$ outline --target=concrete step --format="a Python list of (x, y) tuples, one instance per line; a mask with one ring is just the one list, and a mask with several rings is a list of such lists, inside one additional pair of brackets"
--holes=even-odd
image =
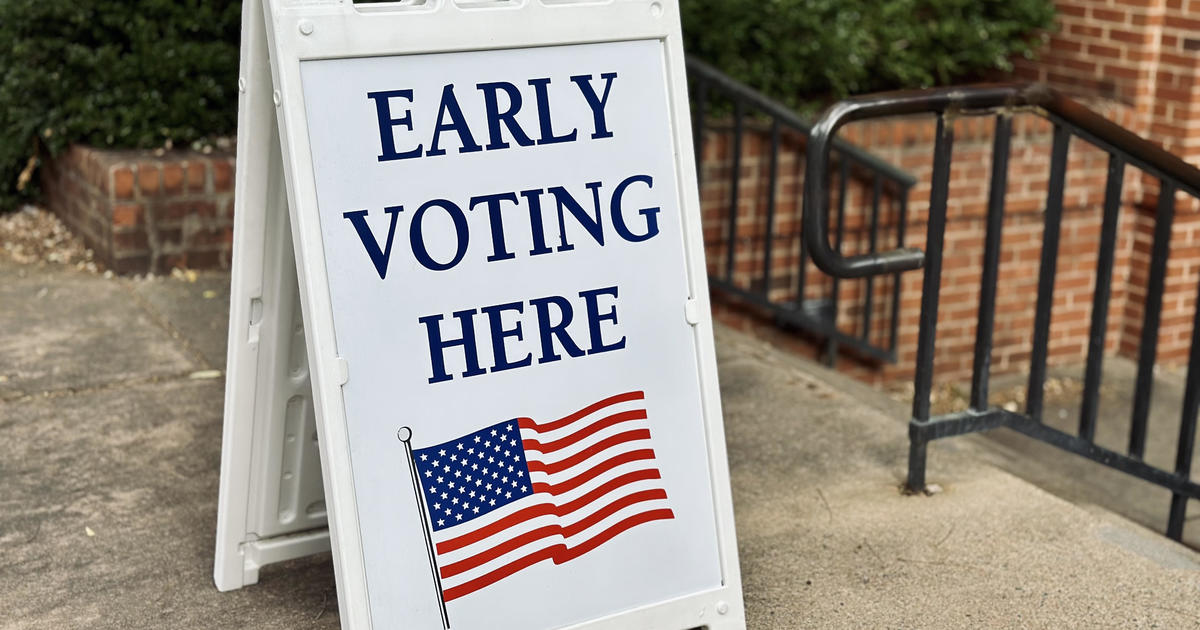
[(1199, 618), (1200, 555), (1108, 510), (1072, 504), (992, 465), (992, 451), (978, 439), (947, 440), (931, 446), (929, 480), (942, 488), (933, 496), (905, 496), (900, 490), (907, 462), (906, 406), (871, 388), (808, 361), (776, 351), (760, 341), (721, 328), (717, 342), (748, 610), (753, 628), (1192, 627)]
[[(1171, 495), (1166, 489), (1062, 451), (1012, 431), (999, 430), (988, 434), (980, 443), (985, 446), (986, 461), (1076, 504), (1086, 506), (1093, 505), (1122, 515), (1159, 533), (1165, 532)], [(1144, 461), (1163, 470), (1174, 471), (1184, 388), (1184, 369), (1163, 369), (1156, 370), (1149, 414)], [(1095, 440), (1098, 445), (1122, 453), (1127, 453), (1137, 369), (1135, 362), (1122, 357), (1112, 357), (1105, 360), (1099, 399)], [(1050, 370), (1043, 419), (1047, 425), (1072, 434), (1077, 433), (1083, 388), (1083, 366), (1066, 366)], [(1014, 375), (992, 380), (993, 404), (1016, 404), (1023, 409), (1026, 375)], [(1183, 542), (1193, 548), (1200, 548), (1200, 513), (1193, 504), (1184, 529)], [(1192, 467), (1192, 477), (1200, 476), (1200, 457)]]

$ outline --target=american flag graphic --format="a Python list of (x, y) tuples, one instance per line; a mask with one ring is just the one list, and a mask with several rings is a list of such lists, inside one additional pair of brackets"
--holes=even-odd
[(613, 395), (559, 419), (541, 422), (522, 417), (498, 423), (454, 440), (411, 451), (428, 515), (445, 602), (463, 597), (540, 562), (565, 563), (595, 549), (629, 529), (650, 522), (674, 518), (656, 464), (642, 390)]

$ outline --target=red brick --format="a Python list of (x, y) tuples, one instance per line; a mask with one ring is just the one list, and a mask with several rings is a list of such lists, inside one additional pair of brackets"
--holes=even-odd
[(192, 193), (205, 191), (207, 176), (207, 161), (199, 158), (188, 162), (186, 167), (187, 183), (187, 190)]
[(1139, 76), (1139, 70), (1136, 68), (1131, 68), (1110, 64), (1106, 64), (1103, 71), (1106, 76), (1113, 77), (1117, 77), (1127, 79), (1137, 79)]
[(164, 204), (160, 207), (156, 216), (168, 221), (180, 220), (189, 215), (195, 215), (207, 218), (216, 217), (216, 205), (213, 201), (201, 200), (192, 200), (190, 201), (177, 201)]
[(1188, 54), (1177, 54), (1169, 52), (1162, 52), (1159, 57), (1160, 62), (1167, 65), (1178, 67), (1186, 76), (1190, 76), (1200, 61), (1194, 53)]
[(1098, 27), (1085, 24), (1078, 24), (1072, 23), (1067, 28), (1067, 33), (1071, 36), (1083, 38), (1100, 38), (1103, 34), (1103, 29)]
[(140, 204), (118, 204), (113, 208), (112, 222), (113, 226), (126, 227), (136, 226), (141, 224), (144, 210)]
[(213, 180), (214, 192), (227, 192), (231, 190), (233, 185), (233, 168), (231, 162), (223, 160), (214, 160), (212, 164)]
[(1086, 17), (1087, 11), (1085, 7), (1073, 4), (1065, 3), (1061, 3), (1056, 7), (1060, 15), (1079, 17)]
[(173, 195), (177, 195), (183, 191), (184, 173), (182, 165), (175, 162), (170, 162), (163, 165), (162, 174), (163, 191), (168, 194)]
[(1090, 9), (1092, 18), (1099, 21), (1119, 23), (1124, 23), (1127, 19), (1129, 15), (1127, 11), (1117, 11), (1100, 8), (1093, 5)]
[(1057, 53), (1070, 53), (1081, 52), (1083, 48), (1081, 43), (1072, 39), (1068, 39), (1059, 37), (1051, 38), (1049, 49)]
[(1095, 55), (1115, 59), (1121, 59), (1122, 50), (1118, 48), (1095, 43), (1089, 43), (1087, 47), (1087, 51), (1089, 55)]
[(113, 186), (113, 194), (116, 199), (131, 199), (134, 195), (134, 176), (132, 170), (127, 167), (120, 167), (112, 170)]
[(147, 195), (154, 195), (158, 193), (159, 189), (159, 171), (156, 165), (145, 163), (138, 164), (138, 186), (142, 194)]
[(1168, 28), (1177, 29), (1187, 32), (1189, 35), (1200, 31), (1200, 18), (1189, 17), (1185, 17), (1181, 15), (1173, 15), (1165, 22), (1164, 26)]
[(1084, 59), (1063, 59), (1059, 61), (1063, 66), (1082, 73), (1091, 74), (1096, 73), (1099, 68), (1099, 64), (1092, 60)]

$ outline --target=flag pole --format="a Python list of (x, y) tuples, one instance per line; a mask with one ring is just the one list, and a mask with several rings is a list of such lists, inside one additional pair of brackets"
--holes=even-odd
[(404, 446), (418, 506), (421, 518), (422, 528), (425, 538), (430, 566), (435, 582), (444, 630), (449, 630), (450, 625), (438, 567), (431, 532), (431, 525), (420, 483), (411, 445), (412, 430), (406, 426), (400, 428), (397, 432), (397, 436)]

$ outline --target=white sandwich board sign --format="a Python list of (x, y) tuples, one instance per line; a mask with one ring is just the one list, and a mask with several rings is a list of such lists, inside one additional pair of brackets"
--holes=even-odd
[[(708, 305), (677, 8), (674, 2), (450, 1), (357, 5), (330, 0), (265, 0), (264, 10), (281, 168), (286, 188), (325, 499), (304, 515), (319, 518), (326, 505), (343, 623), (350, 628), (743, 628), (744, 621)], [(318, 547), (321, 534), (302, 533), (271, 543), (246, 538), (251, 514), (275, 514), (266, 521), (296, 523), (300, 504), (283, 509), (286, 482), (296, 482), (286, 458), (307, 448), (301, 415), (282, 421), (235, 418), (236, 402), (228, 402), (221, 504), (237, 503), (218, 536), (218, 585), (231, 574), (228, 541), (239, 537), (260, 563)], [(231, 340), (262, 342), (265, 306), (236, 304), (274, 272), (264, 258), (251, 255), (254, 281), (235, 280)], [(282, 454), (259, 459), (287, 473), (265, 492), (228, 442), (245, 421), (260, 427), (240, 430)], [(283, 399), (271, 378), (295, 390), (302, 374), (262, 359), (246, 376), (257, 399)], [(274, 306), (275, 354), (299, 333)], [(231, 346), (229, 398), (238, 397), (236, 353)], [(239, 155), (239, 186), (249, 164)]]

